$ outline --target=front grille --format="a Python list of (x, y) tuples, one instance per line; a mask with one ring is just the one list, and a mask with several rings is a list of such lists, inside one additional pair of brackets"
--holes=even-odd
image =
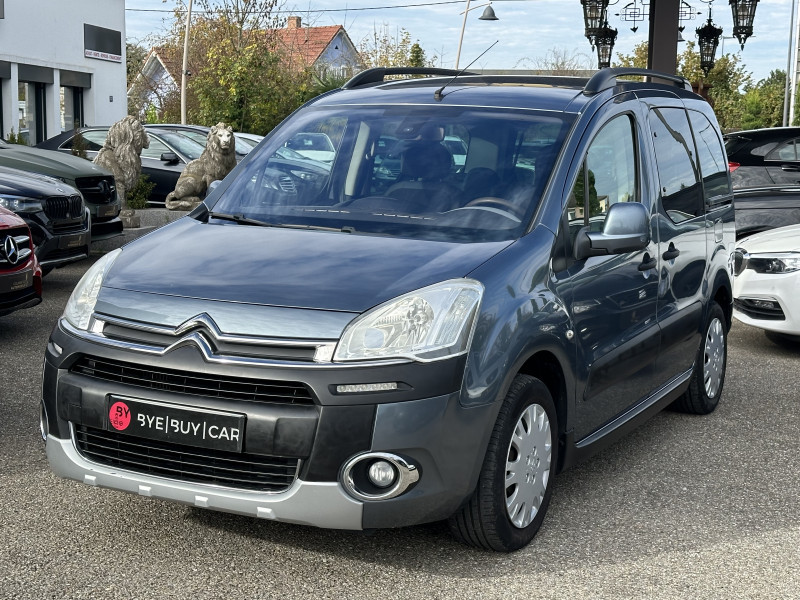
[[(3, 230), (0, 235), (0, 266), (4, 267), (17, 266), (25, 262), (32, 251), (31, 248), (29, 232), (27, 228), (21, 227)], [(6, 255), (8, 245), (12, 255), (13, 266)], [(7, 242), (8, 237), (13, 238), (15, 243)]]
[(76, 178), (76, 185), (83, 195), (84, 199), (88, 202), (94, 204), (107, 204), (113, 202), (116, 198), (115, 180), (113, 176), (99, 176)]
[(280, 492), (289, 488), (295, 479), (298, 471), (299, 459), (214, 450), (130, 436), (75, 424), (75, 441), (77, 449), (85, 458), (93, 462), (138, 473), (157, 476), (187, 482), (219, 485), (232, 488), (273, 492)]
[[(753, 319), (770, 320), (776, 321), (781, 320), (785, 320), (785, 315), (779, 304), (775, 301), (768, 301), (748, 299), (734, 299), (734, 308)], [(764, 302), (771, 302), (773, 306), (769, 307), (764, 305)]]
[(149, 389), (209, 398), (230, 399), (257, 402), (306, 405), (314, 405), (314, 400), (310, 389), (302, 383), (234, 377), (145, 366), (138, 364), (97, 357), (83, 356), (69, 370), (74, 373), (103, 380)]
[(83, 218), (83, 201), (80, 195), (67, 196), (60, 196), (50, 197), (45, 200), (45, 213), (51, 220), (74, 219)]
[(746, 266), (745, 253), (742, 249), (738, 249), (733, 252), (734, 270), (734, 275), (739, 276)]
[(87, 230), (83, 222), (71, 223), (67, 223), (54, 223), (52, 226), (52, 230), (54, 234), (60, 234), (77, 233)]

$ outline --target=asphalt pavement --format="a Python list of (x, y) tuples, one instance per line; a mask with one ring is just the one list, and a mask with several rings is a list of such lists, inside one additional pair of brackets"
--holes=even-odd
[(700, 418), (666, 411), (598, 456), (558, 476), (549, 512), (540, 533), (530, 546), (509, 556), (478, 551), (455, 543), (444, 524), (364, 533), (323, 530), (211, 512), (57, 479), (49, 470), (38, 428), (41, 368), (47, 338), (74, 286), (90, 261), (51, 272), (45, 279), (45, 300), (38, 307), (0, 318), (0, 599), (206, 599), (234, 599), (551, 598), (800, 599), (800, 480), (798, 476), (800, 345), (770, 341), (761, 331), (736, 323), (731, 331), (727, 377), (721, 404), (714, 414)]

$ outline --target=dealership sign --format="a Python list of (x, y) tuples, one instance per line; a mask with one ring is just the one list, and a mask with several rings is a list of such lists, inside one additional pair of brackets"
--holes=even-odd
[(121, 55), (104, 52), (97, 51), (95, 50), (85, 49), (85, 57), (98, 59), (121, 63), (122, 59)]

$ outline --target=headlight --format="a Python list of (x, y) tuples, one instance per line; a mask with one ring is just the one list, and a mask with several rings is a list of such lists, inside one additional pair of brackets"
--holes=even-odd
[(64, 310), (63, 317), (73, 326), (81, 330), (88, 330), (90, 321), (104, 277), (121, 251), (121, 249), (116, 249), (99, 259), (83, 276), (73, 291)]
[(483, 293), (483, 287), (477, 280), (457, 279), (436, 284), (399, 297), (364, 313), (347, 326), (336, 349), (333, 360), (340, 361), (397, 358), (407, 358), (424, 362), (452, 357), (464, 353), (469, 347), (478, 307)]
[(753, 254), (748, 257), (747, 268), (754, 270), (759, 273), (777, 274), (788, 273), (800, 270), (800, 253), (794, 252), (785, 252), (787, 253), (764, 254)]
[(41, 200), (27, 197), (7, 195), (2, 195), (0, 198), (0, 206), (1, 206), (15, 213), (28, 212), (39, 212), (43, 210)]

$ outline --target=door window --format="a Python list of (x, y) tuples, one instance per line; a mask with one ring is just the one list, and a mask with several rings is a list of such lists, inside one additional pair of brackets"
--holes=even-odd
[(649, 119), (661, 188), (662, 203), (664, 210), (672, 221), (678, 223), (704, 214), (704, 206), (697, 169), (694, 157), (694, 141), (685, 110), (681, 108), (658, 108), (650, 111)]
[(166, 145), (154, 137), (149, 135), (149, 147), (142, 150), (141, 157), (144, 158), (153, 158), (159, 160), (162, 154), (168, 152), (173, 152)]
[(772, 161), (797, 161), (797, 147), (796, 140), (790, 140), (781, 144), (766, 155), (765, 160)]
[(731, 187), (728, 172), (728, 165), (724, 148), (716, 130), (706, 116), (699, 112), (691, 110), (689, 114), (697, 145), (700, 168), (706, 199), (712, 204), (718, 203), (723, 197), (728, 200), (731, 193)]

